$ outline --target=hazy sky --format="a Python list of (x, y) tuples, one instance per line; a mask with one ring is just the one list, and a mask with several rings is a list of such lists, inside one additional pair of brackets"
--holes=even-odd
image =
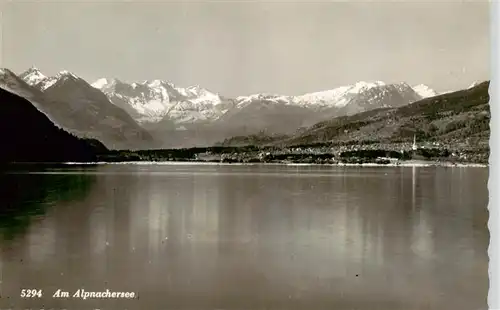
[(19, 73), (34, 64), (48, 76), (62, 70), (69, 70), (91, 82), (100, 77), (115, 77), (129, 82), (156, 79), (168, 80), (179, 86), (199, 85), (228, 96), (243, 95), (262, 92), (292, 95), (328, 89), (360, 81), (381, 80), (387, 82), (405, 81), (412, 85), (424, 83), (439, 91), (453, 90), (466, 87), (476, 80), (489, 80), (490, 64), (489, 3), (449, 1), (439, 3), (420, 0), (412, 2), (357, 2), (239, 1), (169, 1), (114, 1), (91, 2), (87, 1), (57, 3), (16, 0), (3, 5), (0, 65)]

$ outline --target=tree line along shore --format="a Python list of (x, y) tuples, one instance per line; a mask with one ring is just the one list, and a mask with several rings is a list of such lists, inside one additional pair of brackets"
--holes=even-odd
[(211, 162), (234, 163), (296, 163), (319, 164), (354, 163), (352, 164), (369, 163), (385, 164), (415, 160), (442, 162), (487, 164), (489, 156), (489, 145), (483, 145), (470, 146), (464, 145), (451, 146), (433, 143), (415, 148), (408, 143), (400, 143), (384, 144), (375, 143), (371, 144), (309, 145), (281, 148), (275, 147), (244, 146), (240, 147), (226, 147), (220, 146), (197, 148), (134, 151), (126, 150), (113, 150), (97, 155), (97, 162), (123, 162), (140, 161), (161, 162), (165, 161), (184, 162)]

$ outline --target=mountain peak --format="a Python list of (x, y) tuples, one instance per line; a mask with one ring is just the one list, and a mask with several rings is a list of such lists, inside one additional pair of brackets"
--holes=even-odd
[(147, 83), (147, 85), (153, 87), (157, 87), (165, 83), (164, 81), (158, 79), (154, 79), (156, 80), (153, 80)]
[(75, 82), (82, 82), (86, 83), (85, 81), (69, 71), (63, 70), (54, 76), (48, 77), (41, 80), (40, 82), (36, 83), (36, 87), (43, 91), (44, 91), (53, 86), (56, 84), (62, 83), (70, 81)]
[(163, 86), (163, 87), (167, 86), (172, 88), (176, 88), (174, 84), (163, 80), (155, 79), (153, 80), (147, 80), (140, 84), (145, 85), (147, 85), (145, 86), (156, 88), (154, 87), (159, 87)]
[(29, 72), (40, 72), (40, 70), (34, 65), (33, 65), (27, 69), (24, 73)]
[(386, 85), (386, 83), (382, 81), (359, 81), (354, 84), (354, 86), (356, 86), (361, 87), (359, 86), (370, 87), (382, 86)]
[(415, 92), (423, 98), (425, 98), (432, 97), (437, 95), (437, 92), (436, 92), (428, 86), (424, 84), (420, 84), (412, 87)]
[(187, 95), (191, 94), (193, 96), (219, 96), (219, 94), (211, 91), (198, 85), (192, 85), (194, 86), (190, 86), (184, 89), (180, 88), (175, 88), (182, 93), (183, 89)]
[(36, 73), (37, 74), (41, 74), (41, 71), (35, 66), (33, 65), (30, 67), (19, 75), (19, 76), (23, 76)]
[(12, 71), (6, 68), (0, 68), (0, 75), (15, 75)]
[(363, 81), (356, 82), (356, 83), (350, 87), (349, 92), (352, 93), (356, 93), (369, 89), (386, 85), (387, 84), (381, 81), (367, 81), (369, 82)]
[(189, 90), (194, 91), (196, 92), (202, 90), (201, 86), (199, 85), (192, 85), (194, 86), (190, 86), (185, 89)]
[(0, 68), (0, 87), (10, 92), (26, 98), (34, 96), (31, 88), (22, 78), (18, 77), (15, 73), (8, 69), (4, 68)]
[(59, 77), (70, 77), (75, 79), (79, 79), (79, 77), (78, 77), (74, 74), (66, 70), (62, 70), (64, 71), (60, 71), (57, 75)]
[(33, 65), (28, 69), (24, 72), (19, 75), (19, 77), (31, 86), (33, 86), (39, 83), (47, 78), (38, 68)]
[(113, 79), (109, 80), (105, 78), (101, 78), (95, 81), (95, 82), (91, 84), (91, 86), (98, 89), (102, 89), (105, 86), (109, 84), (113, 83), (114, 80)]

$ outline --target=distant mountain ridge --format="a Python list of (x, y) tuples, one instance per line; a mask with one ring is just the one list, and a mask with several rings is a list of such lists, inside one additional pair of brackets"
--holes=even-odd
[(100, 79), (91, 84), (92, 86), (103, 91), (114, 104), (123, 108), (138, 121), (141, 123), (146, 122), (153, 123), (161, 121), (167, 115), (171, 119), (177, 123), (181, 123), (213, 120), (223, 114), (224, 109), (220, 107), (224, 99), (219, 95), (197, 86), (185, 88), (180, 88), (169, 82), (158, 80), (146, 81), (139, 83), (128, 84), (116, 79)]
[[(249, 105), (264, 101), (293, 106), (299, 106), (316, 110), (324, 108), (346, 108), (347, 105), (352, 104), (346, 111), (357, 111), (372, 104), (380, 104), (379, 102), (384, 100), (383, 95), (391, 91), (399, 92), (402, 98), (398, 105), (436, 95), (435, 91), (422, 84), (414, 89), (405, 83), (387, 85), (382, 82), (359, 82), (353, 85), (339, 87), (331, 90), (311, 93), (298, 96), (291, 96), (264, 94), (257, 94), (232, 98), (227, 98), (198, 86), (185, 88), (178, 87), (167, 81), (156, 80), (130, 84), (114, 79), (101, 78), (91, 84), (105, 93), (113, 103), (125, 109), (137, 120), (141, 123), (146, 122), (153, 123), (158, 122), (166, 117), (178, 124), (212, 121), (216, 120), (233, 108), (239, 109)], [(359, 104), (355, 97), (362, 94), (366, 98), (368, 92), (375, 96), (380, 92), (381, 100), (373, 99), (374, 102)], [(392, 105), (387, 103), (380, 103), (384, 105)]]
[(187, 147), (199, 145), (209, 145), (230, 136), (252, 134), (263, 131), (279, 134), (285, 134), (299, 127), (306, 127), (320, 121), (333, 117), (353, 114), (381, 107), (397, 107), (435, 95), (435, 91), (422, 84), (413, 88), (406, 83), (386, 84), (380, 81), (370, 82), (361, 82), (325, 91), (310, 93), (298, 96), (291, 96), (267, 94), (258, 94), (228, 98), (198, 86), (183, 88), (166, 81), (156, 80), (128, 84), (115, 79), (103, 79), (96, 80), (92, 85), (104, 92), (113, 103), (127, 111), (132, 117), (146, 128), (159, 140), (167, 140), (165, 147)]
[(423, 99), (408, 105), (394, 108), (379, 108), (352, 115), (338, 117), (318, 123), (286, 136), (270, 136), (265, 134), (248, 136), (236, 136), (225, 140), (219, 144), (225, 146), (260, 145), (289, 146), (323, 144), (345, 142), (354, 142), (375, 141), (383, 143), (388, 143), (404, 141), (411, 141), (414, 135), (421, 141), (434, 141), (453, 144), (460, 143), (488, 146), (490, 131), (489, 126), (490, 118), (489, 95), (489, 80), (461, 90)]
[[(381, 81), (361, 81), (356, 83), (327, 90), (292, 96), (269, 94), (258, 94), (229, 98), (200, 86), (180, 87), (170, 82), (156, 79), (130, 83), (115, 79), (101, 78), (90, 84), (71, 72), (63, 71), (53, 77), (48, 77), (39, 71), (35, 66), (20, 75), (26, 83), (41, 92), (52, 101), (65, 102), (70, 116), (60, 115), (59, 123), (75, 118), (72, 112), (80, 110), (81, 118), (86, 120), (98, 118), (98, 127), (86, 123), (84, 128), (71, 121), (66, 127), (79, 129), (74, 132), (84, 136), (88, 135), (101, 139), (107, 146), (112, 148), (132, 146), (136, 148), (173, 148), (199, 146), (207, 146), (230, 137), (249, 135), (265, 132), (274, 135), (288, 135), (300, 128), (304, 129), (316, 123), (337, 117), (351, 115), (380, 108), (396, 108), (438, 95), (434, 90), (423, 84), (411, 86), (404, 82), (388, 84)], [(103, 126), (118, 128), (125, 126), (126, 130), (118, 129), (112, 138), (99, 137), (98, 132), (108, 131), (107, 136), (111, 134), (109, 128), (105, 130)], [(113, 140), (134, 140), (130, 144), (117, 143)], [(83, 113), (83, 106), (91, 107), (89, 112)], [(109, 107), (114, 105), (118, 110)], [(58, 113), (52, 110), (51, 115)]]

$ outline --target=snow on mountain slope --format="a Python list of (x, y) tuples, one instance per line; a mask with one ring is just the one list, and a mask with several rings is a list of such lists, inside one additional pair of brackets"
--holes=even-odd
[(280, 134), (286, 134), (303, 127), (307, 127), (319, 122), (336, 117), (355, 114), (361, 112), (384, 107), (398, 107), (422, 99), (407, 83), (391, 84), (386, 84), (382, 82), (359, 82), (353, 85), (344, 86), (330, 90), (297, 96), (285, 96), (266, 94), (259, 94), (237, 97), (235, 108), (230, 110), (212, 124), (222, 131), (231, 132), (232, 136), (254, 134), (260, 131), (265, 131)]
[[(148, 80), (136, 83), (128, 83), (116, 79), (100, 78), (90, 85), (86, 81), (67, 71), (63, 71), (52, 77), (47, 77), (34, 67), (20, 75), (26, 83), (33, 85), (35, 89), (54, 102), (65, 102), (69, 113), (60, 112), (61, 122), (67, 118), (71, 111), (79, 111), (81, 117), (75, 120), (72, 126), (81, 130), (88, 120), (96, 118), (102, 132), (110, 134), (114, 132), (106, 124), (116, 127), (125, 126), (134, 138), (140, 130), (134, 127), (132, 123), (139, 123), (160, 139), (167, 139), (175, 140), (175, 132), (183, 128), (185, 132), (179, 141), (192, 138), (200, 143), (211, 137), (214, 132), (221, 135), (250, 134), (255, 131), (266, 130), (284, 132), (338, 116), (349, 115), (377, 108), (402, 106), (436, 94), (433, 90), (423, 84), (412, 87), (405, 83), (389, 84), (379, 81), (360, 82), (331, 89), (294, 96), (275, 94), (256, 94), (231, 98), (227, 98), (198, 86), (182, 88), (163, 80)], [(22, 86), (17, 86), (18, 92), (30, 93)], [(9, 84), (11, 88), (16, 88), (16, 81), (12, 80)], [(111, 108), (121, 108), (122, 113)], [(54, 106), (54, 112), (59, 107)]]
[(408, 84), (403, 82), (404, 83), (392, 84), (382, 84), (375, 86), (363, 88), (357, 93), (348, 91), (345, 95), (342, 96), (342, 105), (337, 104), (336, 107), (341, 108), (343, 113), (341, 114), (349, 115), (377, 108), (396, 107), (403, 106), (422, 99), (422, 97), (412, 88)]
[(113, 103), (125, 109), (139, 122), (158, 122), (167, 116), (179, 123), (213, 120), (223, 114), (224, 109), (218, 106), (223, 103), (222, 98), (217, 94), (211, 92), (198, 86), (194, 86), (186, 88), (177, 87), (171, 83), (159, 80), (145, 81), (141, 83), (136, 83), (128, 84), (115, 79), (110, 80), (106, 79), (99, 79), (91, 85), (99, 89), (104, 92)]
[(252, 102), (253, 101), (260, 101), (262, 100), (290, 105), (295, 105), (312, 107), (316, 108), (321, 107), (340, 107), (345, 106), (348, 102), (347, 98), (351, 95), (355, 95), (376, 87), (386, 86), (384, 82), (376, 81), (374, 82), (358, 82), (353, 85), (339, 87), (329, 90), (303, 94), (298, 96), (289, 96), (265, 94), (256, 94), (248, 96), (242, 96), (235, 98), (238, 102), (238, 107), (243, 107)]
[(366, 82), (358, 82), (352, 85), (343, 86), (328, 90), (304, 94), (297, 96), (289, 96), (273, 94), (255, 94), (247, 96), (240, 96), (232, 100), (223, 99), (220, 95), (198, 86), (182, 88), (161, 80), (146, 81), (139, 83), (128, 84), (115, 79), (107, 79), (103, 78), (94, 82), (92, 86), (104, 92), (113, 103), (125, 109), (138, 121), (142, 123), (155, 123), (167, 118), (176, 123), (210, 122), (218, 119), (231, 109), (242, 109), (251, 104), (272, 104), (300, 106), (318, 111), (324, 109), (342, 109), (347, 113), (353, 113), (379, 107), (398, 106), (410, 103), (436, 94), (433, 90), (423, 84), (412, 87), (405, 83), (393, 84), (386, 84), (380, 81)]
[(36, 91), (29, 85), (14, 73), (8, 69), (4, 68), (0, 68), (0, 87), (8, 91), (24, 98), (28, 99), (32, 98), (36, 96)]
[(439, 94), (436, 93), (436, 92), (426, 85), (422, 84), (418, 84), (420, 85), (413, 86), (413, 90), (423, 98), (433, 97)]
[[(362, 95), (364, 101), (362, 104), (366, 106), (373, 105), (372, 103), (377, 102), (384, 106), (389, 105), (380, 102), (390, 93), (398, 93), (409, 98), (403, 99), (403, 105), (424, 98), (413, 89), (405, 83), (395, 84), (386, 84), (380, 81), (374, 82), (358, 82), (353, 85), (339, 87), (329, 90), (304, 94), (297, 96), (289, 96), (262, 94), (256, 94), (248, 96), (241, 96), (236, 98), (239, 108), (243, 107), (253, 102), (262, 101), (281, 103), (288, 105), (296, 105), (315, 109), (334, 108), (342, 108), (356, 100), (356, 98)], [(433, 90), (428, 89), (429, 92)]]
[[(14, 73), (8, 69), (0, 68), (0, 88), (26, 99), (32, 103), (34, 107), (44, 114), (54, 123), (57, 127), (62, 128), (60, 124), (53, 118), (44, 106), (43, 101), (43, 93), (36, 88), (30, 85)], [(29, 80), (33, 81), (33, 80), (28, 77)]]
[(138, 125), (127, 111), (113, 104), (103, 92), (89, 84), (83, 79), (68, 71), (62, 71), (54, 76), (46, 78), (33, 87), (43, 95), (44, 108), (63, 126), (70, 129), (74, 133), (80, 136), (96, 138), (110, 148), (132, 148), (149, 147), (154, 142), (151, 134)]
[(348, 86), (343, 86), (330, 90), (318, 92), (310, 93), (295, 97), (291, 100), (295, 103), (301, 105), (310, 105), (343, 107), (349, 103), (349, 99), (352, 95), (356, 95), (369, 90), (373, 88), (379, 88), (386, 85), (384, 82), (378, 81), (373, 82), (357, 82), (356, 84)]
[(34, 66), (33, 66), (27, 70), (19, 75), (19, 79), (20, 78), (25, 81), (28, 85), (33, 86), (39, 83), (47, 78), (39, 69)]
[(99, 89), (103, 88), (106, 85), (112, 83), (105, 78), (100, 78), (102, 79), (99, 79), (90, 85), (93, 87)]
[(267, 94), (252, 94), (254, 95), (244, 96), (240, 96), (236, 98), (237, 105), (235, 106), (238, 108), (243, 108), (250, 104), (258, 102), (270, 102), (278, 104), (282, 104), (289, 105), (292, 101), (293, 96), (287, 96)]
[(46, 91), (47, 89), (52, 87), (57, 83), (62, 83), (69, 80), (75, 81), (79, 81), (86, 84), (87, 82), (83, 80), (83, 79), (68, 71), (64, 70), (53, 76), (44, 78), (39, 82), (33, 85), (34, 86), (42, 91)]

